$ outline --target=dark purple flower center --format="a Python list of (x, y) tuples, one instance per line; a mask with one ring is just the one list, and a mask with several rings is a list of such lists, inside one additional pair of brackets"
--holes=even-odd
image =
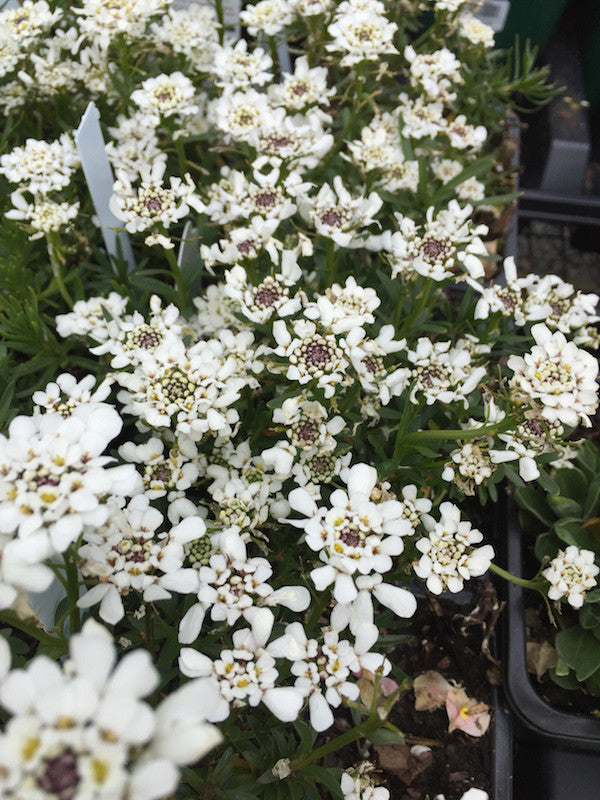
[(342, 220), (342, 216), (334, 210), (330, 209), (323, 214), (320, 219), (325, 225), (332, 226), (338, 226)]
[(47, 793), (57, 795), (59, 800), (72, 800), (75, 796), (80, 778), (77, 768), (77, 756), (72, 750), (68, 748), (59, 755), (47, 762), (45, 770), (37, 780), (38, 786)]
[(421, 246), (421, 251), (424, 257), (428, 259), (434, 260), (444, 253), (445, 249), (445, 245), (440, 241), (433, 239), (426, 239)]
[(269, 307), (275, 304), (279, 298), (279, 294), (275, 289), (268, 287), (262, 287), (257, 293), (255, 299), (256, 304), (263, 307)]
[(360, 544), (361, 540), (359, 533), (355, 530), (350, 528), (345, 528), (340, 535), (340, 540), (346, 545), (350, 547), (356, 547)]
[(255, 202), (257, 206), (263, 208), (267, 208), (271, 207), (275, 204), (277, 197), (275, 193), (271, 192), (265, 192), (257, 196)]

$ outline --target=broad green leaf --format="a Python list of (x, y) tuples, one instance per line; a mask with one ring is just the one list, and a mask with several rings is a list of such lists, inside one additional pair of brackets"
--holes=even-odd
[(563, 520), (556, 523), (554, 529), (559, 539), (569, 545), (575, 545), (580, 548), (588, 549), (594, 552), (600, 552), (600, 543), (587, 531), (582, 527), (579, 521), (575, 520)]
[(576, 673), (578, 680), (584, 681), (598, 669), (600, 664), (600, 641), (589, 631), (577, 626), (559, 632), (556, 637), (555, 644), (558, 654)]
[(580, 503), (568, 497), (565, 497), (561, 495), (548, 495), (548, 504), (558, 517), (564, 518), (568, 517), (573, 518), (581, 518), (583, 514), (583, 510)]
[(555, 518), (551, 510), (548, 505), (546, 497), (541, 493), (532, 487), (528, 486), (518, 488), (515, 492), (514, 495), (519, 505), (524, 508), (538, 519), (544, 524), (550, 527), (554, 524)]

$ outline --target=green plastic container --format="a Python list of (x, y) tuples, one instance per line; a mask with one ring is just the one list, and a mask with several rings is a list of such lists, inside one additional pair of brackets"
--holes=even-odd
[(517, 34), (522, 44), (527, 38), (532, 45), (537, 46), (541, 49), (545, 45), (567, 4), (568, 0), (512, 0), (503, 31), (496, 33), (496, 43), (498, 47), (509, 48), (513, 46)]

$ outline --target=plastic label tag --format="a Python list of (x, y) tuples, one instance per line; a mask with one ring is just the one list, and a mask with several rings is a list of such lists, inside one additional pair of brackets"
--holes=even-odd
[(490, 26), (493, 30), (497, 32), (501, 31), (504, 27), (510, 7), (510, 0), (483, 0), (480, 6), (475, 13), (475, 16), (482, 22)]
[(79, 152), (82, 168), (100, 225), (108, 254), (115, 258), (124, 257), (131, 271), (136, 267), (129, 237), (122, 229), (125, 225), (110, 211), (109, 202), (113, 192), (114, 179), (111, 166), (107, 156), (99, 120), (99, 112), (94, 103), (90, 101), (83, 115), (79, 126), (74, 135), (75, 144)]

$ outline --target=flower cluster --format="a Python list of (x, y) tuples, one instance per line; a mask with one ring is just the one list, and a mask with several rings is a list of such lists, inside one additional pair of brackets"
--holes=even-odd
[[(395, 4), (387, 0), (261, 0), (241, 6), (149, 0), (23, 0), (17, 9), (0, 10), (0, 106), (9, 120), (0, 173), (12, 187), (3, 207), (6, 247), (0, 296), (0, 364), (14, 375), (0, 401), (0, 606), (18, 668), (10, 671), (4, 638), (0, 638), (0, 702), (10, 717), (0, 733), (0, 794), (8, 798), (146, 800), (159, 797), (254, 794), (257, 782), (290, 781), (282, 792), (300, 798), (317, 774), (329, 790), (352, 800), (385, 800), (389, 793), (376, 774), (376, 751), (360, 749), (366, 760), (343, 771), (322, 760), (341, 743), (399, 736), (387, 715), (403, 687), (395, 681), (405, 631), (417, 607), (415, 581), (434, 594), (454, 593), (496, 567), (485, 520), (469, 521), (466, 495), (485, 504), (504, 480), (530, 492), (578, 482), (557, 476), (579, 447), (572, 429), (590, 425), (597, 408), (597, 299), (554, 276), (517, 276), (515, 260), (504, 260), (504, 282), (490, 283), (496, 232), (514, 189), (506, 112), (509, 93), (535, 99), (552, 96), (526, 55), (507, 81), (490, 32), (464, 0), (420, 0)], [(73, 135), (90, 100), (97, 106), (114, 179), (106, 178), (106, 208), (96, 208), (84, 183)], [(599, 572), (590, 548), (568, 546), (536, 580), (579, 609)], [(110, 210), (127, 251), (106, 252), (99, 223)], [(223, 750), (181, 773), (209, 751), (223, 739)], [(592, 548), (593, 536), (584, 526), (574, 534)], [(48, 591), (39, 614), (30, 595)], [(21, 639), (32, 636), (27, 661)], [(114, 640), (93, 619), (114, 628)]]

